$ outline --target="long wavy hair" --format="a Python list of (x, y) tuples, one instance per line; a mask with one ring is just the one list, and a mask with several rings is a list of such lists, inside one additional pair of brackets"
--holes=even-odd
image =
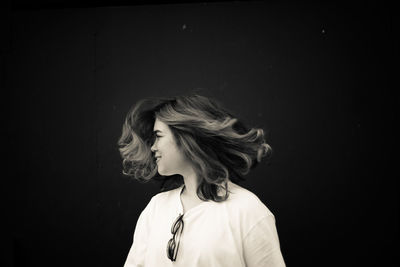
[[(255, 128), (248, 128), (223, 107), (221, 103), (213, 99), (196, 94), (192, 95), (160, 98), (148, 98), (138, 101), (127, 114), (122, 130), (122, 134), (118, 142), (119, 150), (123, 160), (123, 174), (130, 176), (142, 182), (153, 180), (161, 181), (161, 191), (167, 191), (178, 187), (184, 183), (182, 175), (162, 176), (157, 173), (157, 165), (151, 147), (156, 138), (153, 129), (156, 118), (169, 126), (178, 147), (190, 161), (200, 181), (197, 191), (198, 197), (203, 200), (212, 200), (218, 202), (226, 200), (229, 196), (228, 179), (235, 183), (245, 180), (244, 176), (260, 162), (262, 158), (271, 156), (272, 148), (266, 143), (263, 129)], [(219, 190), (226, 193), (222, 196), (218, 194)]]

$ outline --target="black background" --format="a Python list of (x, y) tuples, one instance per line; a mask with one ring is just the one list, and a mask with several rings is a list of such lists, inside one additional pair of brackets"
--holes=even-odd
[(317, 4), (288, 2), (197, 2), (191, 1), (141, 2), (128, 6), (129, 2), (36, 1), (27, 3), (15, 1), (2, 9), (1, 75), (4, 143), (8, 149), (3, 163), (6, 171), (2, 181), (3, 196), (7, 196), (3, 210), (6, 216), (7, 257), (2, 257), (1, 266), (122, 266), (129, 250), (136, 221), (141, 211), (158, 189), (155, 183), (141, 184), (121, 175), (121, 160), (116, 145), (125, 115), (132, 104), (143, 97), (180, 95), (194, 90), (218, 99), (251, 126), (264, 128), (274, 153), (271, 163), (260, 164), (242, 185), (258, 195), (275, 215), (283, 255), (288, 266), (397, 266), (398, 214), (398, 182), (391, 170), (396, 162), (395, 138), (395, 105), (399, 101), (390, 93), (394, 53), (391, 7), (377, 1)]

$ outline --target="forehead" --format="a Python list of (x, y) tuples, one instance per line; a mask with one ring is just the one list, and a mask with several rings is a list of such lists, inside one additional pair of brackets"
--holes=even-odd
[(167, 125), (163, 122), (161, 121), (157, 118), (156, 118), (153, 129), (153, 131), (160, 130), (158, 131), (167, 132), (169, 130)]

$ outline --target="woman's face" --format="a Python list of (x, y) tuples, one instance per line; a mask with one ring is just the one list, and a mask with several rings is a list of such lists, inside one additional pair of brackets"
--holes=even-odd
[(178, 148), (174, 137), (171, 131), (169, 126), (164, 123), (156, 118), (153, 129), (154, 133), (156, 137), (155, 141), (151, 148), (154, 153), (154, 157), (156, 157), (159, 175), (168, 176), (176, 174), (182, 174), (187, 162), (182, 152)]

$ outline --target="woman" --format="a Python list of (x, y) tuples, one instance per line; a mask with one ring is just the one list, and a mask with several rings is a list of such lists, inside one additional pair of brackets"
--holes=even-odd
[(271, 147), (265, 143), (263, 129), (249, 129), (235, 118), (216, 101), (200, 95), (190, 95), (170, 98), (150, 99), (140, 100), (127, 115), (119, 143), (120, 150), (123, 160), (124, 173), (141, 181), (162, 180), (161, 192), (153, 197), (139, 216), (134, 233), (133, 242), (124, 266), (162, 267), (167, 266), (203, 267), (224, 266), (230, 267), (241, 266), (285, 266), (280, 249), (274, 216), (256, 195), (237, 184), (264, 157), (270, 155)]

